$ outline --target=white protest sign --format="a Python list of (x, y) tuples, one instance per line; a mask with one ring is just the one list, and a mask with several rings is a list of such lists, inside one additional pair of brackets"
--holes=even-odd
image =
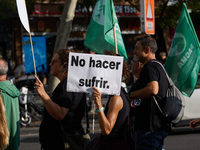
[(120, 93), (121, 86), (121, 82), (123, 63), (123, 57), (119, 56), (98, 55), (94, 54), (69, 53), (69, 57), (68, 70), (67, 91), (74, 92), (93, 92), (92, 86), (97, 87), (100, 92), (104, 94), (117, 95), (121, 94)]

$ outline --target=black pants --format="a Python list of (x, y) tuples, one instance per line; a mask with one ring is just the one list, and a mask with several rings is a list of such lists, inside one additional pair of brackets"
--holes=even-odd
[(41, 150), (64, 150), (64, 145), (62, 141), (60, 141), (54, 140), (56, 141), (42, 142), (41, 143)]

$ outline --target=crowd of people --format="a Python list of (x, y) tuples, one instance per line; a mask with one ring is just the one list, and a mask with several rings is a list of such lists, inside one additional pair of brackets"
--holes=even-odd
[[(131, 73), (129, 70), (126, 63), (124, 62), (122, 74), (122, 81), (131, 86), (130, 91), (121, 87), (120, 95), (110, 95), (110, 96), (104, 109), (101, 99), (102, 95), (98, 88), (92, 87), (94, 91), (92, 97), (96, 106), (96, 111), (101, 132), (98, 139), (98, 149), (105, 150), (109, 150), (113, 149), (118, 150), (130, 149), (141, 150), (161, 150), (164, 144), (164, 140), (172, 129), (170, 123), (166, 121), (152, 99), (154, 95), (161, 108), (164, 108), (165, 98), (165, 94), (169, 85), (168, 80), (164, 71), (159, 64), (152, 61), (152, 60), (156, 61), (157, 44), (154, 38), (148, 35), (141, 38), (138, 38), (136, 43), (131, 66)], [(66, 89), (68, 70), (68, 60), (70, 52), (76, 52), (76, 51), (65, 49), (59, 49), (53, 57), (50, 64), (51, 69), (50, 74), (58, 78), (60, 82), (53, 92), (51, 97), (45, 92), (44, 85), (36, 75), (35, 90), (41, 98), (44, 105), (42, 111), (43, 119), (40, 126), (39, 133), (39, 138), (42, 150), (62, 150), (66, 148), (63, 138), (63, 129), (67, 134), (76, 135), (86, 135), (81, 122), (85, 113), (86, 95), (87, 94), (78, 92), (67, 92)], [(17, 150), (19, 146), (20, 142), (19, 104), (18, 100), (19, 92), (17, 88), (7, 79), (8, 65), (5, 59), (0, 59), (0, 103), (1, 113), (0, 118), (2, 120), (2, 128), (0, 128), (0, 149)], [(24, 70), (20, 61), (17, 68), (16, 66), (15, 74), (17, 79), (24, 75)], [(193, 129), (200, 124), (200, 119), (196, 119), (190, 122), (190, 127)], [(128, 139), (131, 131), (130, 126), (134, 127), (134, 131), (132, 134), (132, 140)], [(105, 51), (105, 55), (112, 55), (117, 56), (113, 52)]]

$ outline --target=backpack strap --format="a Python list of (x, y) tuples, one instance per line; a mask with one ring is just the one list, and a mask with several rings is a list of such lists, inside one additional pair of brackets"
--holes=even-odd
[(161, 113), (162, 115), (163, 113), (163, 112), (158, 103), (154, 96), (153, 97), (153, 98), (158, 108)]
[[(161, 64), (160, 65), (163, 69), (167, 77), (168, 81), (168, 82), (172, 87), (170, 80), (170, 79), (165, 69), (161, 63), (159, 61), (151, 60), (151, 62), (156, 62), (157, 64)], [(153, 100), (154, 100), (158, 108), (161, 113), (162, 115), (163, 113), (163, 112), (158, 103), (155, 97), (156, 96), (153, 96)]]
[(165, 73), (169, 83), (171, 85), (170, 79), (167, 72), (166, 71), (164, 67), (159, 61), (151, 60), (151, 62), (156, 62), (157, 64), (161, 64), (160, 65), (163, 69)]

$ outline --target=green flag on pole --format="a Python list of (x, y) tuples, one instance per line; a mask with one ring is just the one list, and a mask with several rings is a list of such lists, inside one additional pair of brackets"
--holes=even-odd
[(127, 54), (121, 34), (121, 33), (116, 14), (112, 0), (97, 0), (93, 13), (84, 42), (84, 46), (93, 51), (99, 54), (104, 54), (102, 53), (106, 50), (113, 51), (115, 52), (115, 46), (114, 37), (113, 26), (115, 26), (116, 32), (117, 46), (119, 55), (124, 56), (124, 60), (128, 60)]
[(186, 4), (183, 4), (182, 10), (176, 30), (168, 56), (165, 65), (165, 67), (169, 75), (179, 90), (186, 96), (190, 97), (192, 94), (195, 88), (197, 82), (200, 64), (200, 59), (199, 42), (189, 14), (187, 8)]

